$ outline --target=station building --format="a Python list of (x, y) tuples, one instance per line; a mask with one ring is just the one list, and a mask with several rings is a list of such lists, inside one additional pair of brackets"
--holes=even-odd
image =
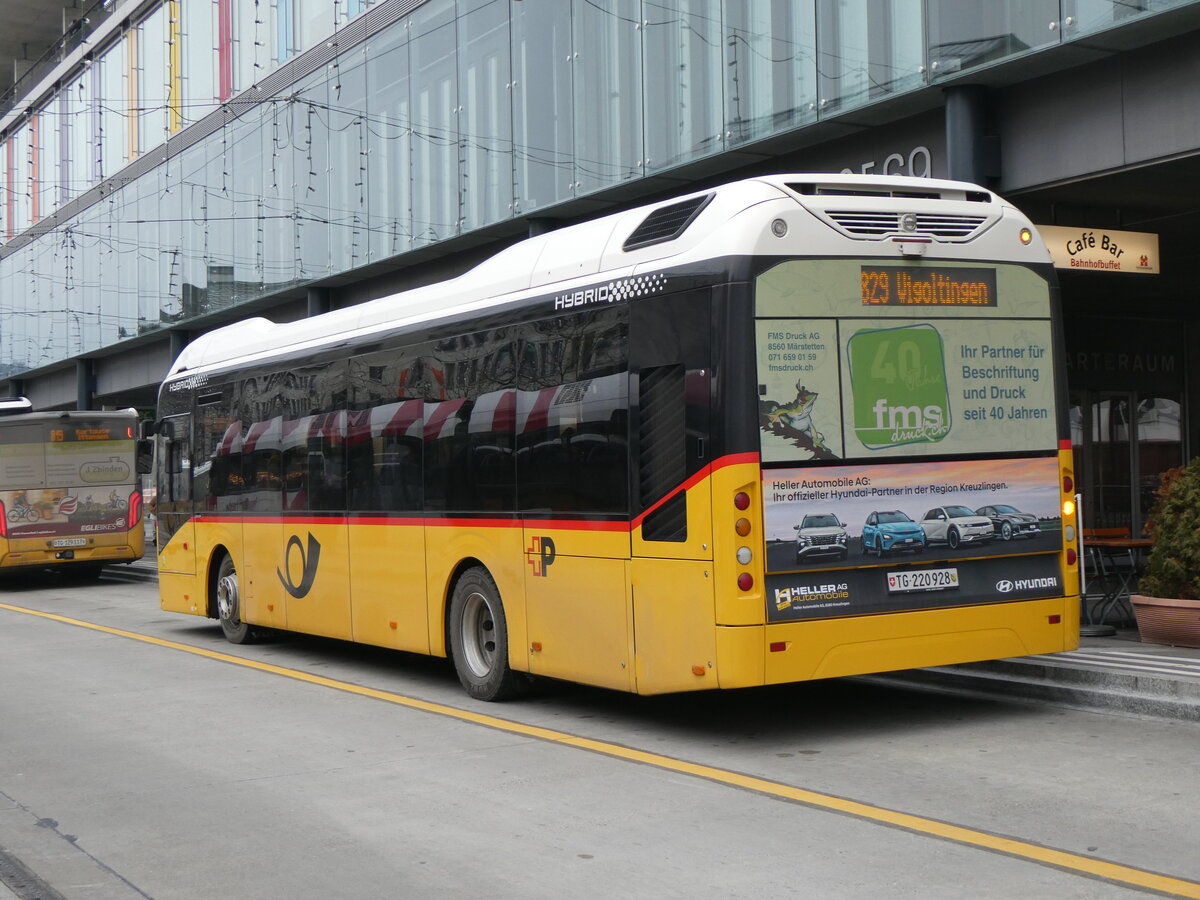
[(24, 393), (41, 409), (153, 405), (157, 385), (178, 351), (199, 333), (253, 314), (290, 321), (450, 277), (527, 235), (756, 173), (846, 171), (966, 179), (1005, 194), (1044, 227), (1061, 275), (1072, 426), (1090, 526), (1141, 528), (1159, 472), (1200, 452), (1200, 367), (1190, 361), (1200, 325), (1200, 284), (1191, 275), (1200, 229), (1200, 1), (1178, 0), (109, 0), (94, 3), (0, 0), (7, 33), (0, 40), (0, 393)]

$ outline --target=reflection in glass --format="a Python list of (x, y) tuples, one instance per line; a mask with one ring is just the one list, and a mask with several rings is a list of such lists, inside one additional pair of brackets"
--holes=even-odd
[(1093, 526), (1107, 528), (1117, 527), (1130, 528), (1132, 515), (1130, 447), (1131, 428), (1129, 400), (1122, 396), (1107, 397), (1102, 395), (1093, 401), (1091, 408), (1091, 460), (1093, 497), (1088, 498)]
[(402, 27), (393, 27), (371, 38), (366, 46), (366, 131), (368, 147), (367, 167), (368, 255), (375, 262), (411, 249), (412, 227), (411, 141), (409, 137), (411, 118), (408, 31)]
[(719, 0), (646, 0), (643, 4), (643, 54), (646, 61), (643, 93), (645, 108), (645, 162), (647, 169), (662, 169), (717, 151), (722, 127), (721, 26)]
[(587, 193), (640, 176), (642, 172), (642, 65), (640, 19), (640, 0), (590, 0), (574, 5), (574, 73), (575, 109), (581, 113), (575, 118), (576, 193)]
[(511, 217), (513, 197), (511, 87), (508, 0), (460, 0), (458, 27), (458, 48), (462, 161), (463, 229), (473, 229)]
[(459, 128), (455, 17), (453, 0), (433, 0), (415, 11), (410, 19), (411, 89), (411, 129), (409, 136), (412, 146), (413, 221), (414, 247), (450, 238), (459, 231)]
[(933, 77), (950, 75), (1057, 42), (1061, 33), (1058, 27), (1059, 0), (1028, 0), (1022, 3), (951, 0), (929, 0), (929, 64)]
[(1187, 0), (1063, 0), (1063, 30), (1065, 36), (1072, 37), (1090, 33), (1123, 24), (1150, 11), (1159, 11), (1181, 5)]
[(724, 22), (725, 120), (732, 142), (742, 142), (760, 138), (815, 119), (817, 97), (815, 0), (781, 3), (770, 0), (747, 0), (739, 3), (727, 3)]
[(561, 0), (525, 0), (512, 6), (512, 91), (516, 193), (517, 212), (527, 212), (570, 198), (573, 193), (573, 94), (572, 81), (571, 6)]
[(1181, 407), (1178, 396), (1170, 397), (1139, 397), (1137, 405), (1137, 441), (1140, 509), (1142, 522), (1151, 511), (1162, 473), (1183, 463), (1181, 416)]
[(824, 112), (855, 107), (922, 85), (923, 45), (922, 24), (913, 4), (907, 0), (819, 0), (817, 9), (818, 39), (819, 109)]

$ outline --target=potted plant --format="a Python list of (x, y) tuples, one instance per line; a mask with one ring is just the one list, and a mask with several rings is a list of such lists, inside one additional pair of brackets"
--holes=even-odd
[(1184, 466), (1163, 473), (1148, 522), (1148, 529), (1155, 542), (1146, 569), (1139, 583), (1141, 593), (1130, 596), (1142, 639), (1148, 642), (1200, 648), (1200, 456)]

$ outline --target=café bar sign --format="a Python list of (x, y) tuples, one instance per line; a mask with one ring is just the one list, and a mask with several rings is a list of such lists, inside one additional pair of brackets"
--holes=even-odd
[(1053, 226), (1036, 226), (1050, 252), (1056, 268), (1080, 271), (1106, 271), (1157, 275), (1160, 271), (1158, 235), (1153, 233), (1133, 232), (1102, 229)]

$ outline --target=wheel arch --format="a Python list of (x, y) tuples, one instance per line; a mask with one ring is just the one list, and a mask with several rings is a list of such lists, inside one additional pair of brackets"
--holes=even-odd
[(206, 564), (205, 583), (206, 589), (205, 604), (206, 616), (213, 619), (218, 619), (218, 612), (216, 606), (216, 583), (221, 561), (226, 556), (233, 558), (232, 552), (222, 543), (217, 543), (212, 548), (207, 558)]
[(453, 653), (450, 628), (451, 598), (459, 580), (469, 570), (473, 568), (481, 568), (494, 579), (494, 575), (483, 561), (476, 557), (470, 556), (462, 559), (451, 569), (442, 590), (440, 598), (440, 611), (442, 646), (445, 658), (453, 660)]

